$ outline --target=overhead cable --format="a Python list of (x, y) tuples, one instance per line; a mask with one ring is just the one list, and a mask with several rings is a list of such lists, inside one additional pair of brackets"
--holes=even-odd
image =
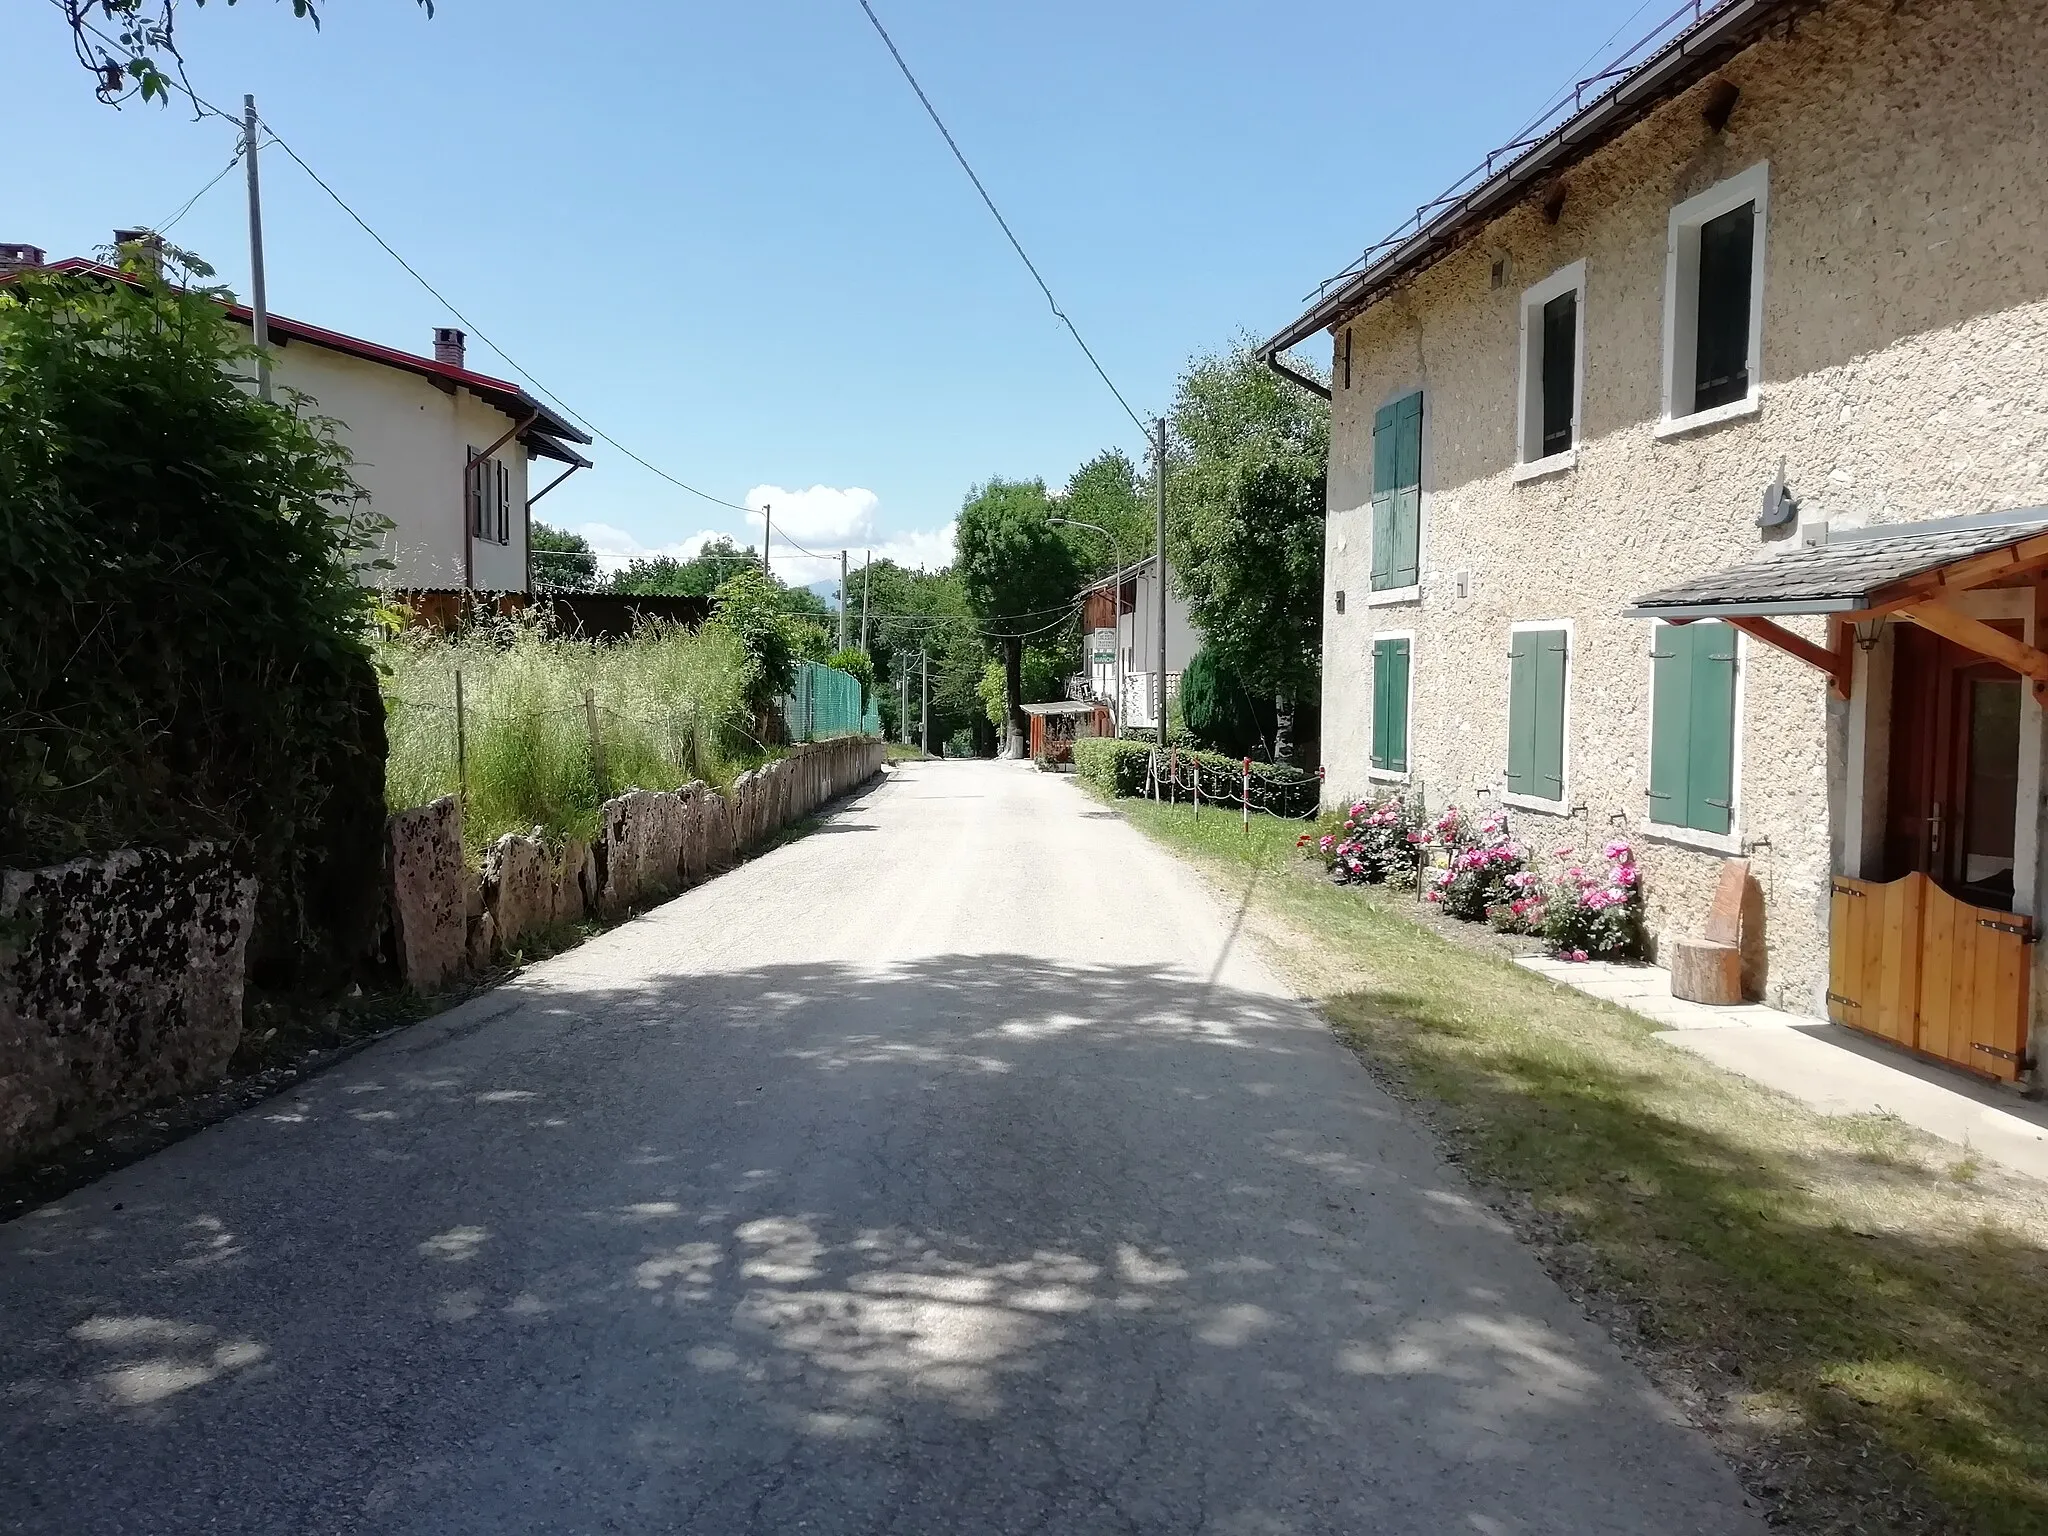
[(1047, 300), (1054, 316), (1064, 325), (1096, 373), (1140, 431), (1148, 434), (1151, 426), (1137, 415), (1061, 306), (948, 129), (868, 0), (857, 0), (890, 53), (894, 61), (1027, 270)]

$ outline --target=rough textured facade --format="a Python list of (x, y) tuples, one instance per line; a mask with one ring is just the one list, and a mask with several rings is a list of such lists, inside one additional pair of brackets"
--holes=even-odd
[[(1324, 756), (1332, 800), (1369, 792), (1370, 654), (1376, 634), (1413, 635), (1409, 777), (1430, 804), (1499, 804), (1506, 765), (1509, 625), (1554, 618), (1571, 622), (1565, 816), (1515, 810), (1516, 831), (1540, 847), (1628, 831), (1643, 854), (1654, 930), (1697, 933), (1724, 856), (1750, 851), (1769, 951), (1751, 956), (1751, 985), (1770, 1001), (1808, 1013), (1825, 1011), (1828, 879), (1840, 849), (1848, 707), (1830, 698), (1821, 675), (1769, 646), (1741, 642), (1735, 829), (1724, 842), (1654, 831), (1647, 819), (1651, 625), (1620, 616), (1634, 595), (1768, 552), (1755, 521), (1763, 492), (1783, 468), (1804, 525), (1855, 526), (2048, 503), (2048, 240), (2048, 6), (1987, 0), (1898, 5), (1882, 0), (1835, 0), (1738, 55), (1717, 77), (1742, 93), (1722, 132), (1701, 116), (1713, 80), (1684, 94), (1562, 176), (1564, 199), (1553, 223), (1537, 195), (1336, 331), (1325, 626)], [(1759, 401), (1755, 411), (1699, 430), (1661, 434), (1668, 214), (1679, 202), (1767, 162)], [(1521, 295), (1582, 260), (1582, 398), (1575, 465), (1538, 478), (1516, 479)], [(1418, 388), (1424, 392), (1420, 595), (1385, 607), (1369, 603), (1369, 501), (1375, 411)], [(1816, 619), (1786, 624), (1821, 641)]]
[(245, 957), (257, 885), (216, 848), (200, 845), (183, 851), (125, 850), (46, 869), (0, 873), (0, 1167), (21, 1154), (52, 1146), (153, 1100), (208, 1083), (222, 1073), (241, 1038)]

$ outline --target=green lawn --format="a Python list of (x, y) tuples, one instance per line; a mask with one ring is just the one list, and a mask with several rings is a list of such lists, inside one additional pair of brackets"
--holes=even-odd
[(1377, 1073), (1414, 1098), (1479, 1182), (1491, 1186), (1567, 1285), (1636, 1320), (1635, 1337), (1659, 1380), (1700, 1386), (1700, 1414), (1746, 1477), (1798, 1530), (2048, 1533), (2048, 1191), (1884, 1116), (1823, 1117), (1656, 1040), (1651, 1023), (1446, 939), (1416, 920), (1410, 896), (1328, 885), (1293, 847), (1304, 824), (1256, 816), (1248, 838), (1235, 817), (1126, 800), (1117, 804), (1134, 824), (1202, 869), (1238, 903), (1274, 957)]

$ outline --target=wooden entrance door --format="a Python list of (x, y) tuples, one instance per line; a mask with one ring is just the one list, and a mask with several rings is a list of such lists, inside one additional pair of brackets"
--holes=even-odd
[[(1950, 895), (1973, 906), (2011, 910), (2013, 903), (2022, 684), (2018, 674), (1914, 625), (1899, 626), (1895, 651), (1885, 871), (1890, 880), (1920, 871)], [(2016, 623), (1995, 625), (2018, 634)]]

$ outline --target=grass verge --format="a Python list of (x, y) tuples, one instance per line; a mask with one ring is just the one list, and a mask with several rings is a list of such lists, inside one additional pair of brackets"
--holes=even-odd
[(1119, 800), (1131, 822), (1249, 901), (1248, 918), (1281, 965), (1382, 1081), (1418, 1107), (1566, 1285), (1714, 1437), (1779, 1523), (1813, 1532), (2048, 1532), (2048, 1191), (1884, 1116), (1826, 1117), (1658, 1041), (1648, 1019), (1565, 989), (1433, 932), (1410, 914), (1406, 896), (1329, 885), (1294, 850), (1303, 824), (1256, 816), (1248, 838), (1235, 817)]

